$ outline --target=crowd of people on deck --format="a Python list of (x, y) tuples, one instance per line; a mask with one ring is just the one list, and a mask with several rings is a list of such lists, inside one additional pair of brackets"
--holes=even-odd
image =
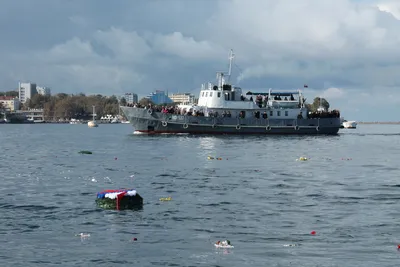
[[(138, 103), (128, 104), (125, 106), (147, 109), (152, 109), (153, 112), (159, 112), (165, 114), (183, 115), (192, 116), (205, 116), (205, 112), (201, 109), (199, 110), (191, 108), (189, 109), (185, 108), (181, 108), (173, 105), (169, 106), (164, 106), (148, 104), (149, 105), (142, 105)], [(301, 119), (308, 118), (306, 119), (323, 118), (340, 118), (340, 112), (337, 110), (330, 111), (322, 111), (308, 112), (305, 117), (301, 112), (297, 115), (297, 119)], [(208, 117), (232, 117), (231, 111), (223, 111), (221, 114), (216, 111), (208, 111)], [(253, 114), (255, 118), (259, 118), (268, 119), (267, 111), (262, 112), (258, 111), (254, 111)], [(238, 115), (239, 118), (245, 118), (245, 114), (242, 110)]]

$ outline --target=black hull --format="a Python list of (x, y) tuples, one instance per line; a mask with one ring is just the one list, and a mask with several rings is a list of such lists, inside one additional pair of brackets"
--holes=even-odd
[(291, 119), (265, 119), (261, 118), (243, 119), (223, 117), (198, 117), (169, 114), (165, 114), (158, 112), (153, 112), (145, 109), (129, 107), (120, 107), (124, 114), (133, 126), (136, 132), (152, 134), (228, 134), (245, 135), (249, 134), (256, 135), (337, 135), (340, 127), (340, 118)]

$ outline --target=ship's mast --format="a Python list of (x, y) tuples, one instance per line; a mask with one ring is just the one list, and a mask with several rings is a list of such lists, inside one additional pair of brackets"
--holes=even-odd
[(228, 73), (224, 72), (217, 72), (218, 87), (222, 88), (225, 83), (225, 81), (224, 77), (228, 76), (228, 84), (230, 79), (232, 68), (232, 62), (234, 58), (233, 48), (232, 50), (231, 48), (229, 55), (229, 64)]
[(230, 50), (229, 59), (229, 65), (228, 78), (228, 82), (229, 82), (231, 74), (232, 68), (232, 62), (234, 58), (235, 54), (234, 56), (233, 49)]

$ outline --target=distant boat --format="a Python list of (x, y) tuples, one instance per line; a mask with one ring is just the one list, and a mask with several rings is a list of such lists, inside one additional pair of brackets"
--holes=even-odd
[(343, 127), (346, 128), (351, 129), (355, 129), (357, 125), (357, 122), (355, 121), (343, 121)]
[(98, 127), (98, 125), (96, 121), (95, 120), (95, 114), (96, 116), (95, 111), (95, 107), (93, 104), (93, 120), (88, 122), (88, 126), (89, 128)]
[(69, 123), (72, 124), (83, 124), (81, 123), (83, 122), (78, 119), (74, 119), (72, 118)]

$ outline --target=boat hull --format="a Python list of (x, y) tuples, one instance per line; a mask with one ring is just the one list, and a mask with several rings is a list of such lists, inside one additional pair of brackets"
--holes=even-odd
[(289, 135), (310, 135), (314, 134), (331, 135), (337, 135), (340, 127), (340, 118), (289, 119), (267, 119), (259, 118), (245, 119), (222, 117), (205, 117), (189, 116), (170, 114), (164, 114), (160, 112), (149, 111), (148, 109), (129, 107), (121, 107), (122, 113), (127, 117), (134, 128), (135, 132), (153, 134), (236, 134), (240, 135), (249, 134), (269, 134), (276, 135), (280, 134)]

